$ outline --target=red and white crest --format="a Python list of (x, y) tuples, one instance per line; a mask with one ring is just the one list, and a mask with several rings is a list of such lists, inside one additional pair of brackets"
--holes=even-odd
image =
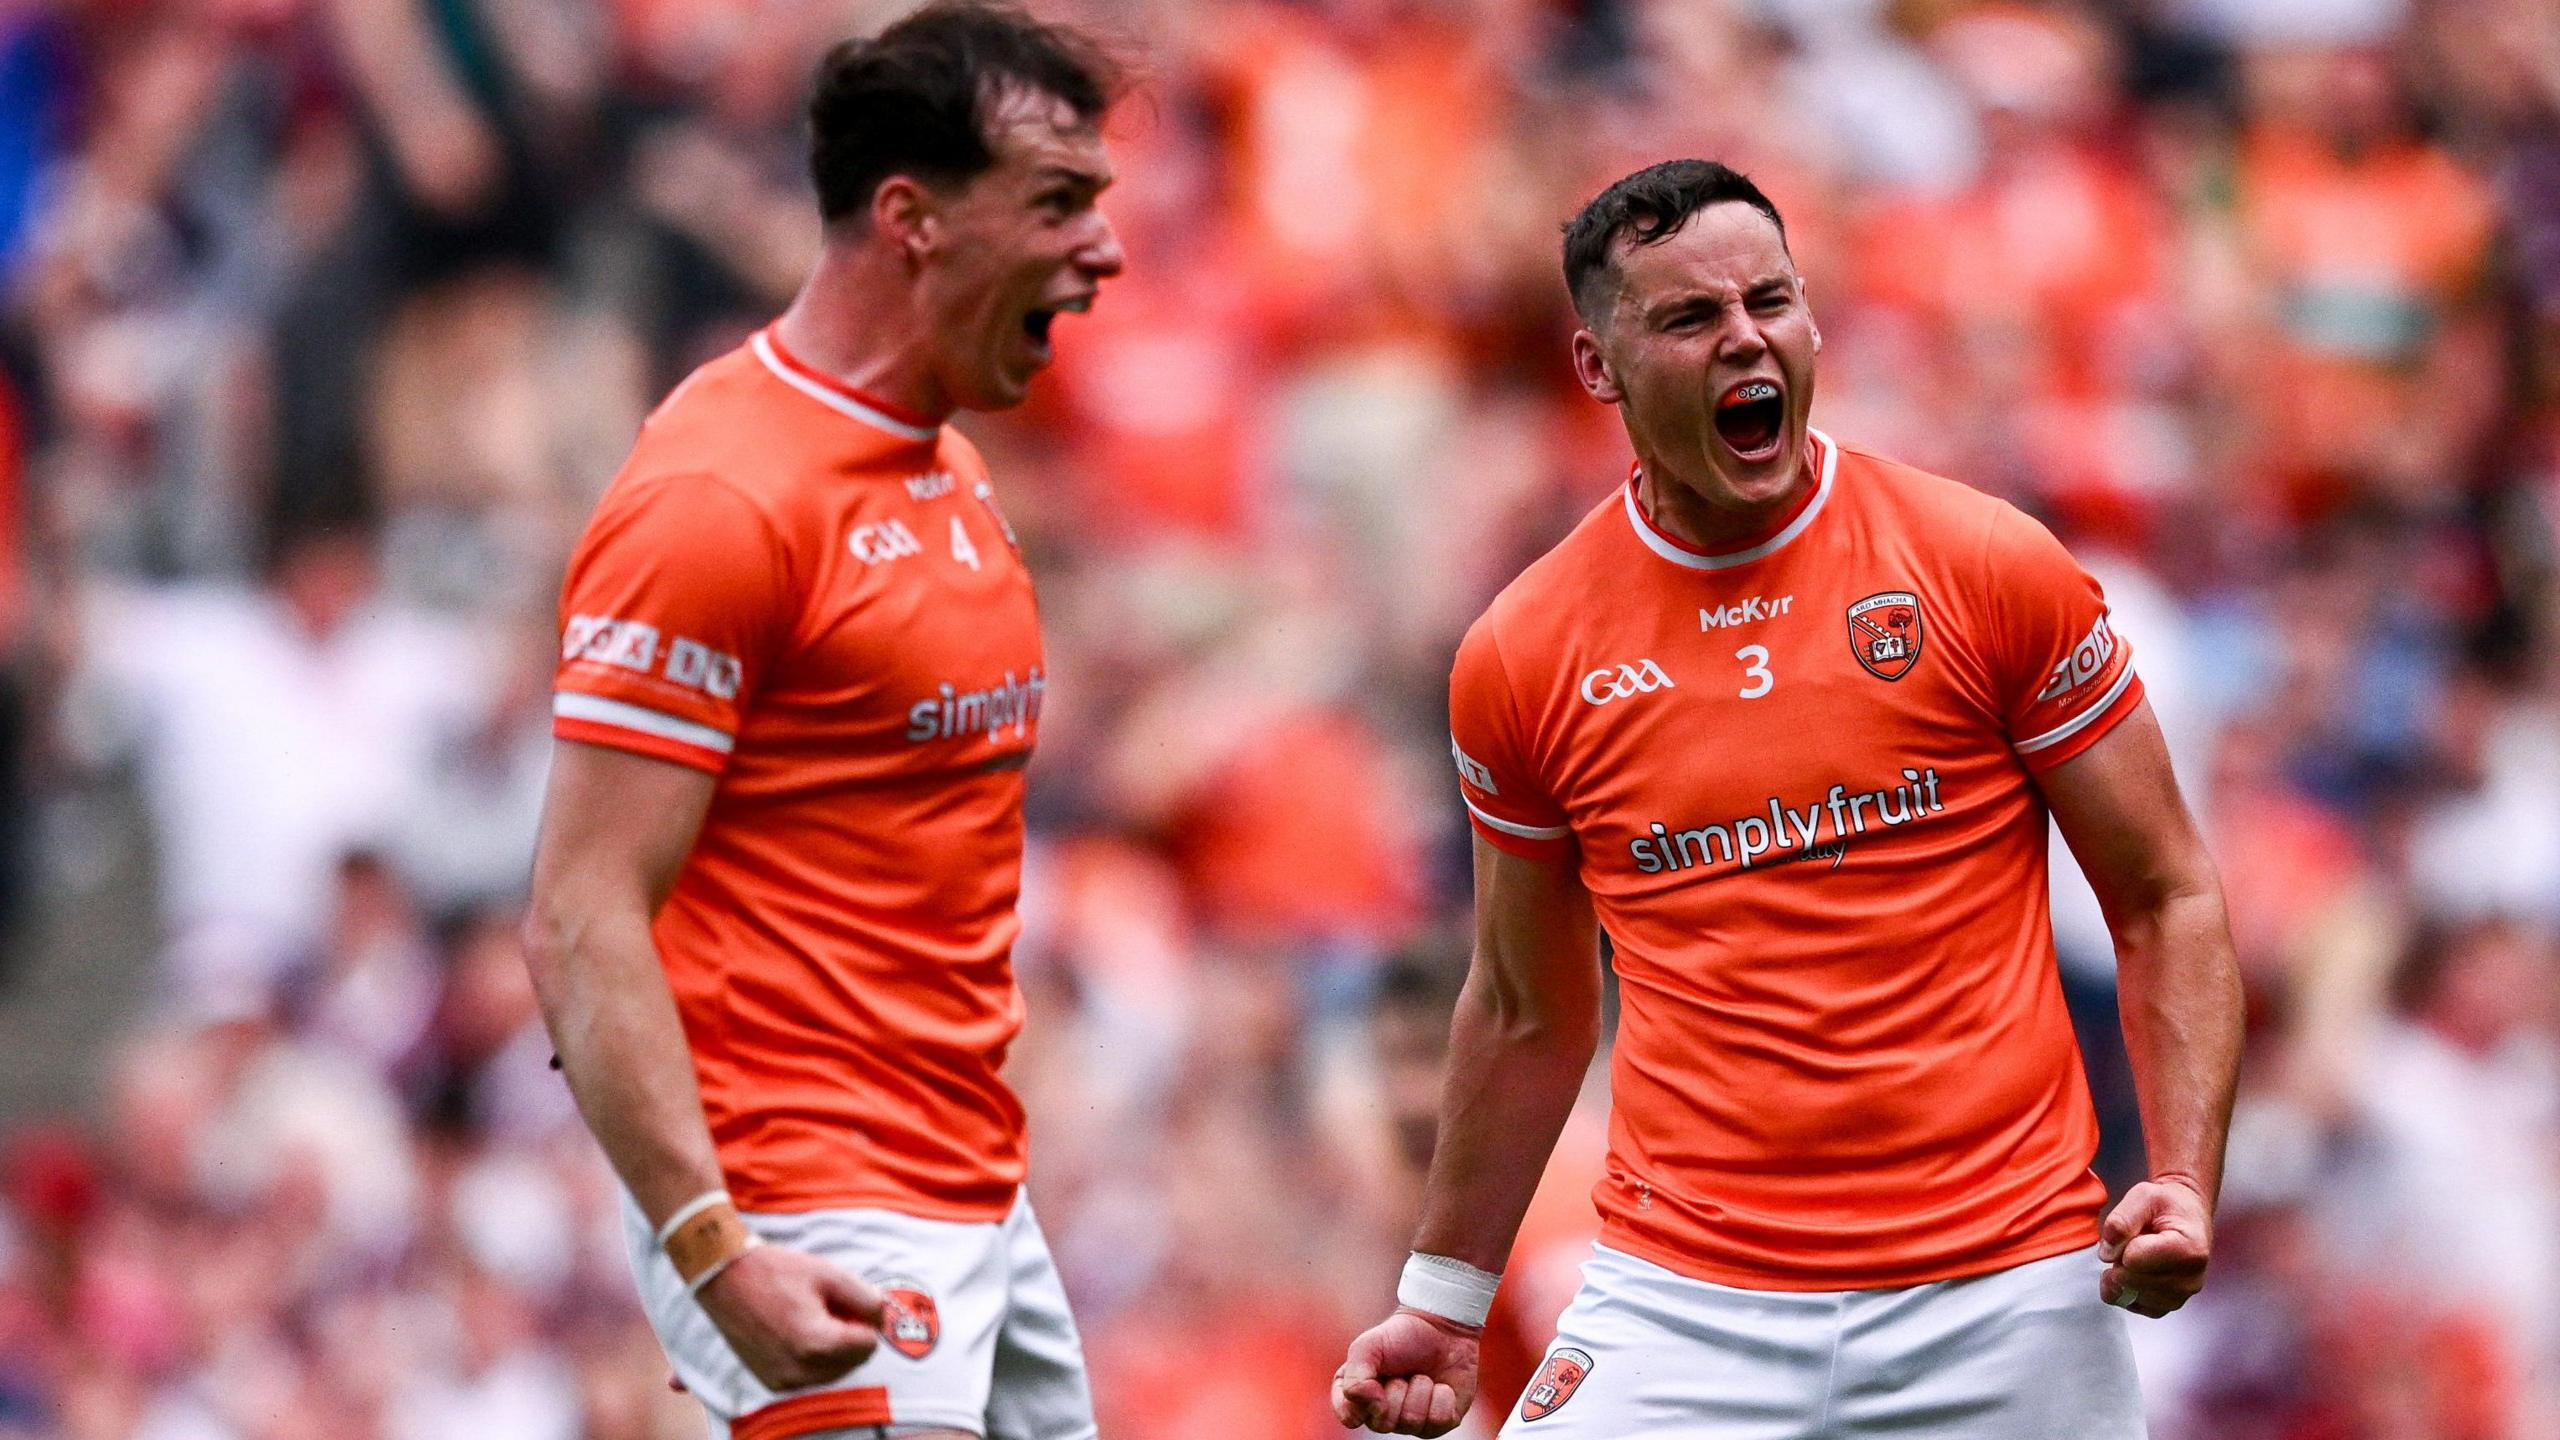
[(881, 1283), (883, 1306), (881, 1336), (890, 1347), (911, 1359), (922, 1360), (934, 1349), (939, 1339), (940, 1327), (937, 1303), (920, 1282), (907, 1277), (894, 1277)]
[(1862, 667), (1887, 682), (1900, 679), (1916, 663), (1922, 648), (1922, 622), (1918, 598), (1910, 591), (1893, 591), (1874, 594), (1847, 607), (1847, 622), (1852, 650)]
[(1562, 1348), (1552, 1352), (1522, 1397), (1521, 1414), (1523, 1421), (1536, 1421), (1559, 1410), (1571, 1399), (1593, 1368), (1593, 1359), (1580, 1349)]

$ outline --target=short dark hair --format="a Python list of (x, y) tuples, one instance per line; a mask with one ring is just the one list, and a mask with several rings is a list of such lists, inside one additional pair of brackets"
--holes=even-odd
[(844, 41), (831, 49), (818, 66), (810, 110), (810, 167), (822, 216), (829, 224), (864, 213), (882, 180), (900, 173), (938, 185), (962, 184), (996, 163), (988, 132), (992, 109), (1010, 92), (1028, 91), (1062, 100), (1083, 123), (1097, 123), (1117, 95), (1119, 68), (1099, 46), (1077, 31), (1037, 20), (1019, 9), (982, 0), (936, 0), (871, 38)]
[(1681, 159), (1658, 163), (1624, 177), (1597, 194), (1564, 227), (1563, 261), (1565, 280), (1577, 313), (1589, 321), (1603, 299), (1599, 283), (1615, 274), (1614, 246), (1623, 233), (1638, 245), (1657, 243), (1677, 233), (1694, 214), (1714, 204), (1736, 201), (1750, 205), (1771, 220), (1785, 244), (1785, 224), (1773, 202), (1746, 176), (1716, 161)]

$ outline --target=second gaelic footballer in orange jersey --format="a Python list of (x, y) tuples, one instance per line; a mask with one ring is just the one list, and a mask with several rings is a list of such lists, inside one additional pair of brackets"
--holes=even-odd
[(823, 252), (791, 308), (746, 344), (698, 369), (653, 414), (573, 554), (562, 603), (554, 753), (528, 929), (533, 976), (572, 1091), (628, 1192), (627, 1229), (643, 1303), (681, 1381), (737, 1440), (816, 1435), (1082, 1440), (1096, 1433), (1078, 1338), (1041, 1234), (1024, 1201), (1023, 1111), (998, 1072), (1022, 1015), (1010, 965), (1023, 834), (1023, 783), (1048, 688), (1031, 585), (979, 454), (945, 423), (955, 410), (1012, 406), (1047, 360), (1054, 317), (1086, 307), (1123, 257), (1095, 199), (1111, 179), (1098, 128), (1111, 96), (1107, 68), (1077, 36), (1000, 8), (941, 2), (826, 57), (810, 112)]
[[(1819, 336), (1775, 206), (1724, 166), (1681, 160), (1636, 173), (1599, 195), (1567, 229), (1566, 274), (1580, 318), (1573, 359), (1586, 390), (1619, 410), (1639, 461), (1624, 483), (1498, 597), (1461, 644), (1450, 691), (1454, 759), (1476, 838), (1478, 948), (1455, 1019), (1442, 1129), (1398, 1312), (1354, 1341), (1333, 1393), (1345, 1425), (1427, 1436), (1453, 1429), (1475, 1390), (1476, 1329), (1597, 1038), (1601, 988), (1594, 926), (1609, 936), (1622, 993), (1600, 1243), (1506, 1434), (1648, 1440), (1875, 1434), (1950, 1440), (2135, 1440), (2145, 1432), (2122, 1315), (2173, 1311), (2202, 1285), (2239, 1044), (2239, 988), (2216, 877), (2179, 796), (2133, 660), (2096, 584), (2041, 525), (2004, 503), (1810, 428)], [(2101, 1220), (2095, 1123), (2057, 977), (2044, 877), (2050, 814), (2103, 900), (2113, 932), (2152, 1173)]]

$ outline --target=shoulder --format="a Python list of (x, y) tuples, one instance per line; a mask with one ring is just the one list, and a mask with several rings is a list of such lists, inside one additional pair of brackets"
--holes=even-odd
[(1932, 473), (1855, 443), (1834, 441), (1839, 451), (1840, 483), (1867, 503), (1891, 511), (1899, 521), (1942, 537), (1981, 540), (2001, 511), (2019, 514), (2008, 502), (1955, 479)]
[(1841, 444), (1843, 483), (1854, 487), (1864, 506), (1911, 542), (1928, 568), (1963, 588), (1986, 586), (1995, 588), (2023, 574), (2031, 576), (2075, 565), (2066, 549), (2047, 527), (2011, 502), (1954, 479), (1932, 473), (1856, 445)]

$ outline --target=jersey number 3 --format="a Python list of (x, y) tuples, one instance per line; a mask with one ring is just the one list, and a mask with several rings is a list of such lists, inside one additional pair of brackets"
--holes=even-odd
[(1755, 699), (1767, 695), (1774, 688), (1774, 676), (1766, 666), (1771, 654), (1765, 646), (1751, 645), (1743, 647), (1736, 652), (1736, 658), (1746, 662), (1745, 678), (1748, 683), (1738, 692), (1742, 699)]

